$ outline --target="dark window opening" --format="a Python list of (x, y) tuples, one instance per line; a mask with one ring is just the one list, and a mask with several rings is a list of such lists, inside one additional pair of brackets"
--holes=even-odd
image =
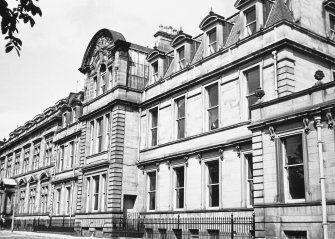
[(208, 173), (208, 185), (207, 183), (208, 189), (208, 201), (209, 199), (208, 206), (211, 207), (215, 207), (219, 206), (219, 162), (220, 161), (216, 160), (207, 163)]

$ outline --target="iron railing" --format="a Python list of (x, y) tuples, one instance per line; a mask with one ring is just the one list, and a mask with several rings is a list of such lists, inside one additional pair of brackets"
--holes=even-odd
[(58, 217), (56, 218), (42, 219), (38, 218), (30, 219), (15, 219), (14, 224), (14, 230), (38, 231), (51, 231), (70, 232), (74, 232), (75, 221), (74, 217), (70, 219), (65, 217), (60, 218)]
[(121, 218), (113, 223), (112, 236), (129, 236), (130, 232), (132, 237), (151, 238), (216, 238), (254, 238), (255, 232), (255, 215), (242, 217), (237, 217), (232, 214), (230, 216), (222, 217), (181, 217), (179, 214), (177, 217), (169, 218), (148, 218), (143, 215), (138, 216), (138, 218)]

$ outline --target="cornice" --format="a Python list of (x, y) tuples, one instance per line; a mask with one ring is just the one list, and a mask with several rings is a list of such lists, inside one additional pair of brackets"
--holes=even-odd
[[(201, 152), (218, 149), (221, 149), (239, 145), (251, 144), (252, 137), (251, 133), (250, 135), (243, 137), (233, 139), (228, 142), (230, 143), (222, 143), (214, 144), (210, 146), (202, 147), (187, 151), (186, 152), (172, 153), (168, 155), (164, 155), (164, 157), (159, 157), (144, 161), (137, 162), (137, 166), (143, 166), (141, 165), (151, 164), (156, 162), (160, 162), (177, 158), (183, 157), (188, 155), (197, 154)], [(140, 151), (140, 154), (145, 152), (166, 146), (166, 145), (161, 146), (161, 145), (158, 147), (156, 147)], [(201, 137), (199, 136), (194, 136), (197, 137)]]

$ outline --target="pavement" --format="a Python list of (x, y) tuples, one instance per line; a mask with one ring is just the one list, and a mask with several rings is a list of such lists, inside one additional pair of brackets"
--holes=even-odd
[(21, 238), (30, 239), (40, 239), (44, 238), (53, 239), (91, 239), (95, 237), (85, 237), (68, 235), (51, 233), (34, 232), (20, 231), (16, 231), (12, 232), (7, 230), (2, 230), (4, 231), (0, 231), (0, 238), (3, 239), (11, 238), (12, 239), (23, 239)]

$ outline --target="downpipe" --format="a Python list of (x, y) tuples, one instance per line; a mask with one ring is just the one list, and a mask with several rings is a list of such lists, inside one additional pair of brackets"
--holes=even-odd
[(328, 239), (328, 233), (327, 212), (326, 198), (325, 185), (324, 164), (323, 154), (322, 133), (322, 129), (321, 116), (315, 116), (315, 118), (317, 133), (318, 154), (319, 158), (320, 177), (321, 197), (322, 212), (322, 216), (323, 236), (324, 239)]

